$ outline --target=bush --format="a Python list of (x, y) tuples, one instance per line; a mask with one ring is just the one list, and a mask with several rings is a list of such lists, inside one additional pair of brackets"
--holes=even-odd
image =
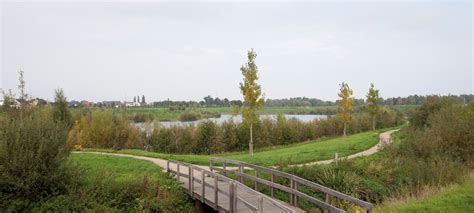
[(68, 144), (72, 147), (79, 145), (85, 148), (110, 148), (114, 149), (133, 148), (143, 148), (144, 144), (143, 133), (138, 129), (132, 126), (126, 117), (119, 115), (114, 115), (111, 111), (97, 110), (90, 113), (86, 114), (76, 121), (68, 136)]
[(188, 198), (177, 183), (173, 180), (168, 178), (158, 179), (145, 175), (130, 179), (131, 178), (118, 180), (118, 176), (105, 171), (101, 171), (89, 181), (83, 181), (86, 176), (80, 176), (79, 181), (74, 184), (69, 186), (67, 193), (46, 199), (40, 202), (30, 204), (29, 209), (33, 212), (87, 212), (91, 211), (96, 212), (192, 212), (193, 209)]
[[(181, 144), (189, 144), (186, 146), (178, 146), (172, 149), (158, 149), (163, 152), (190, 153), (219, 153), (225, 151), (242, 151), (247, 149), (250, 138), (249, 133), (249, 127), (244, 123), (235, 123), (231, 120), (218, 125), (208, 121), (202, 122), (195, 126), (185, 126), (169, 128), (181, 131), (187, 129), (186, 133), (191, 134), (186, 142), (181, 141), (178, 134), (169, 134), (169, 141), (177, 141)], [(265, 118), (254, 124), (254, 145), (257, 149), (271, 146), (291, 144), (316, 139), (323, 137), (331, 137), (340, 135), (342, 131), (342, 125), (341, 121), (334, 117), (322, 120), (317, 120), (305, 123), (295, 119), (286, 119), (283, 115), (279, 115), (275, 121), (269, 118)], [(371, 130), (371, 117), (365, 113), (354, 114), (347, 132), (353, 134)], [(402, 124), (404, 119), (401, 113), (387, 109), (383, 113), (377, 120), (379, 128), (384, 128)], [(153, 132), (155, 134), (167, 134), (168, 128), (163, 128), (162, 130)], [(192, 149), (183, 150), (185, 147), (195, 147)], [(157, 136), (153, 137), (157, 139), (161, 137)], [(159, 145), (156, 141), (154, 145)], [(162, 143), (168, 143), (166, 140)]]
[(49, 108), (43, 108), (39, 109), (31, 109), (28, 111), (21, 109), (17, 112), (19, 115), (12, 116), (8, 115), (0, 120), (0, 209), (4, 209), (10, 205), (12, 211), (22, 211), (32, 202), (54, 195), (64, 193), (74, 174), (71, 168), (65, 163), (70, 151), (66, 145), (67, 131), (67, 124), (54, 121), (52, 110)]
[(134, 113), (130, 116), (130, 120), (131, 120), (136, 123), (145, 122), (153, 121), (154, 119), (153, 115), (149, 113)]
[(197, 112), (189, 111), (181, 113), (180, 117), (180, 121), (184, 121), (182, 122), (189, 121), (196, 121), (200, 119), (201, 119), (201, 114)]
[[(424, 189), (441, 187), (460, 180), (473, 168), (474, 134), (474, 103), (467, 106), (451, 102), (450, 98), (438, 97), (428, 101), (414, 115), (413, 119), (418, 120), (407, 128), (401, 130), (399, 141), (386, 148), (383, 153), (372, 160), (368, 158), (362, 163), (358, 161), (341, 161), (338, 166), (332, 165), (321, 165), (299, 168), (283, 168), (289, 172), (319, 183), (328, 187), (360, 198), (372, 202), (380, 203), (388, 197), (403, 197), (420, 195)], [(337, 205), (345, 209), (350, 209), (350, 206), (343, 203), (337, 203)], [(391, 115), (393, 121), (398, 120), (399, 115)], [(360, 116), (361, 120), (367, 119)]]

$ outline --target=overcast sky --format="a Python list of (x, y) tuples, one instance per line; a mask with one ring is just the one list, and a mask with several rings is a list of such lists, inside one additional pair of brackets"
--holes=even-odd
[(348, 82), (356, 97), (363, 98), (371, 81), (380, 89), (382, 97), (405, 96), (412, 94), (449, 94), (474, 93), (473, 54), (473, 31), (472, 2), (376, 2), (262, 2), (258, 3), (240, 2), (154, 2), (136, 3), (128, 2), (116, 3), (106, 2), (68, 3), (62, 2), (22, 3), (1, 1), (1, 59), (0, 88), (16, 90), (20, 66), (25, 72), (28, 90), (32, 95), (52, 100), (54, 88), (62, 87), (70, 100), (130, 100), (137, 95), (145, 95), (148, 101), (169, 99), (176, 100), (199, 100), (206, 95), (242, 99), (238, 85), (242, 78), (239, 68), (246, 60), (246, 50), (255, 48), (262, 88), (267, 98), (278, 98), (304, 96), (330, 100), (337, 100), (338, 84), (342, 81)]

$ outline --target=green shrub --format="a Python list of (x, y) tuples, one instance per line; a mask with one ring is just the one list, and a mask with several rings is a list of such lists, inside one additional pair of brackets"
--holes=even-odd
[(72, 116), (70, 112), (69, 113), (67, 98), (66, 98), (62, 89), (58, 89), (56, 90), (55, 91), (55, 102), (53, 108), (53, 117), (55, 121), (59, 121), (64, 123), (69, 127), (71, 124), (72, 120)]
[(9, 207), (11, 211), (22, 211), (31, 203), (50, 196), (64, 193), (74, 174), (70, 166), (65, 164), (65, 160), (69, 154), (70, 150), (66, 145), (67, 131), (67, 125), (62, 122), (54, 122), (53, 115), (51, 108), (28, 109), (27, 110), (21, 109), (16, 112), (20, 115), (11, 116), (9, 115), (0, 119), (0, 210)]
[(196, 121), (200, 119), (201, 119), (201, 114), (197, 112), (191, 111), (187, 111), (182, 113), (181, 113), (180, 117), (180, 121), (184, 121), (182, 122), (189, 121)]
[(134, 113), (130, 116), (130, 120), (131, 120), (136, 123), (145, 122), (153, 121), (154, 119), (153, 115), (150, 113)]
[(31, 211), (48, 212), (82, 212), (86, 211), (103, 212), (190, 212), (193, 210), (189, 200), (182, 191), (179, 185), (172, 180), (158, 180), (145, 175), (140, 178), (127, 179), (118, 181), (116, 176), (107, 172), (101, 172), (88, 183), (83, 182), (74, 187), (69, 187), (67, 194), (56, 196), (34, 204), (30, 208)]
[(132, 126), (129, 121), (125, 116), (118, 115), (114, 115), (112, 111), (96, 110), (91, 113), (86, 114), (76, 121), (68, 136), (68, 144), (72, 147), (76, 145), (80, 145), (84, 148), (110, 148), (114, 149), (133, 148), (143, 148), (144, 144), (143, 133), (138, 129)]

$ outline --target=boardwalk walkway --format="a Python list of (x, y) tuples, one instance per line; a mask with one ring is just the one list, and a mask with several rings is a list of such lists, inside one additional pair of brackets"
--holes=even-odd
[[(193, 199), (200, 201), (220, 212), (276, 212), (291, 212), (298, 213), (304, 211), (298, 207), (302, 200), (313, 204), (326, 212), (336, 213), (345, 211), (332, 205), (333, 203), (342, 201), (350, 203), (363, 209), (367, 212), (371, 212), (372, 208), (372, 204), (366, 202), (328, 188), (291, 174), (283, 172), (273, 169), (238, 161), (215, 158), (210, 158), (210, 166), (199, 166), (173, 160), (168, 161), (155, 158), (123, 154), (90, 152), (89, 153), (96, 154), (126, 157), (150, 161), (166, 169), (167, 172), (174, 175), (181, 185)], [(321, 200), (314, 197), (310, 194), (307, 194), (308, 190), (322, 194), (325, 199)], [(277, 200), (276, 191), (280, 191), (287, 195), (291, 199), (285, 199), (287, 202), (281, 200), (282, 193)], [(270, 195), (266, 195), (259, 192), (262, 187), (270, 188)], [(248, 181), (254, 182), (254, 188), (247, 187)], [(224, 176), (227, 174), (232, 174), (234, 179)], [(267, 178), (261, 176), (266, 174)]]
[(267, 196), (250, 188), (239, 182), (224, 176), (199, 167), (181, 162), (170, 160), (167, 166), (167, 171), (175, 175), (176, 178), (193, 198), (202, 202), (220, 212), (300, 212), (304, 212), (304, 211), (294, 206), (290, 206), (282, 202)]

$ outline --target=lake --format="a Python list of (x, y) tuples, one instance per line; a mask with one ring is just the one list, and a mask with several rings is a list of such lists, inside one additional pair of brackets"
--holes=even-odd
[[(217, 118), (211, 118), (194, 121), (163, 121), (159, 122), (160, 126), (165, 127), (178, 126), (195, 125), (201, 123), (199, 122), (208, 121), (212, 121), (216, 123), (217, 124), (221, 124), (226, 121), (233, 120), (233, 121), (238, 123), (242, 122), (242, 117), (241, 115), (233, 116), (230, 114), (222, 114), (221, 117)], [(294, 118), (299, 120), (303, 122), (308, 122), (312, 121), (316, 119), (325, 119), (329, 116), (325, 115), (318, 115), (298, 114), (284, 114), (284, 115), (287, 119), (291, 119)], [(277, 116), (278, 115), (272, 114), (266, 114), (264, 115), (260, 115), (260, 119), (269, 118), (275, 120), (276, 120)], [(146, 128), (144, 123), (133, 123), (134, 126), (139, 128), (143, 130)]]

